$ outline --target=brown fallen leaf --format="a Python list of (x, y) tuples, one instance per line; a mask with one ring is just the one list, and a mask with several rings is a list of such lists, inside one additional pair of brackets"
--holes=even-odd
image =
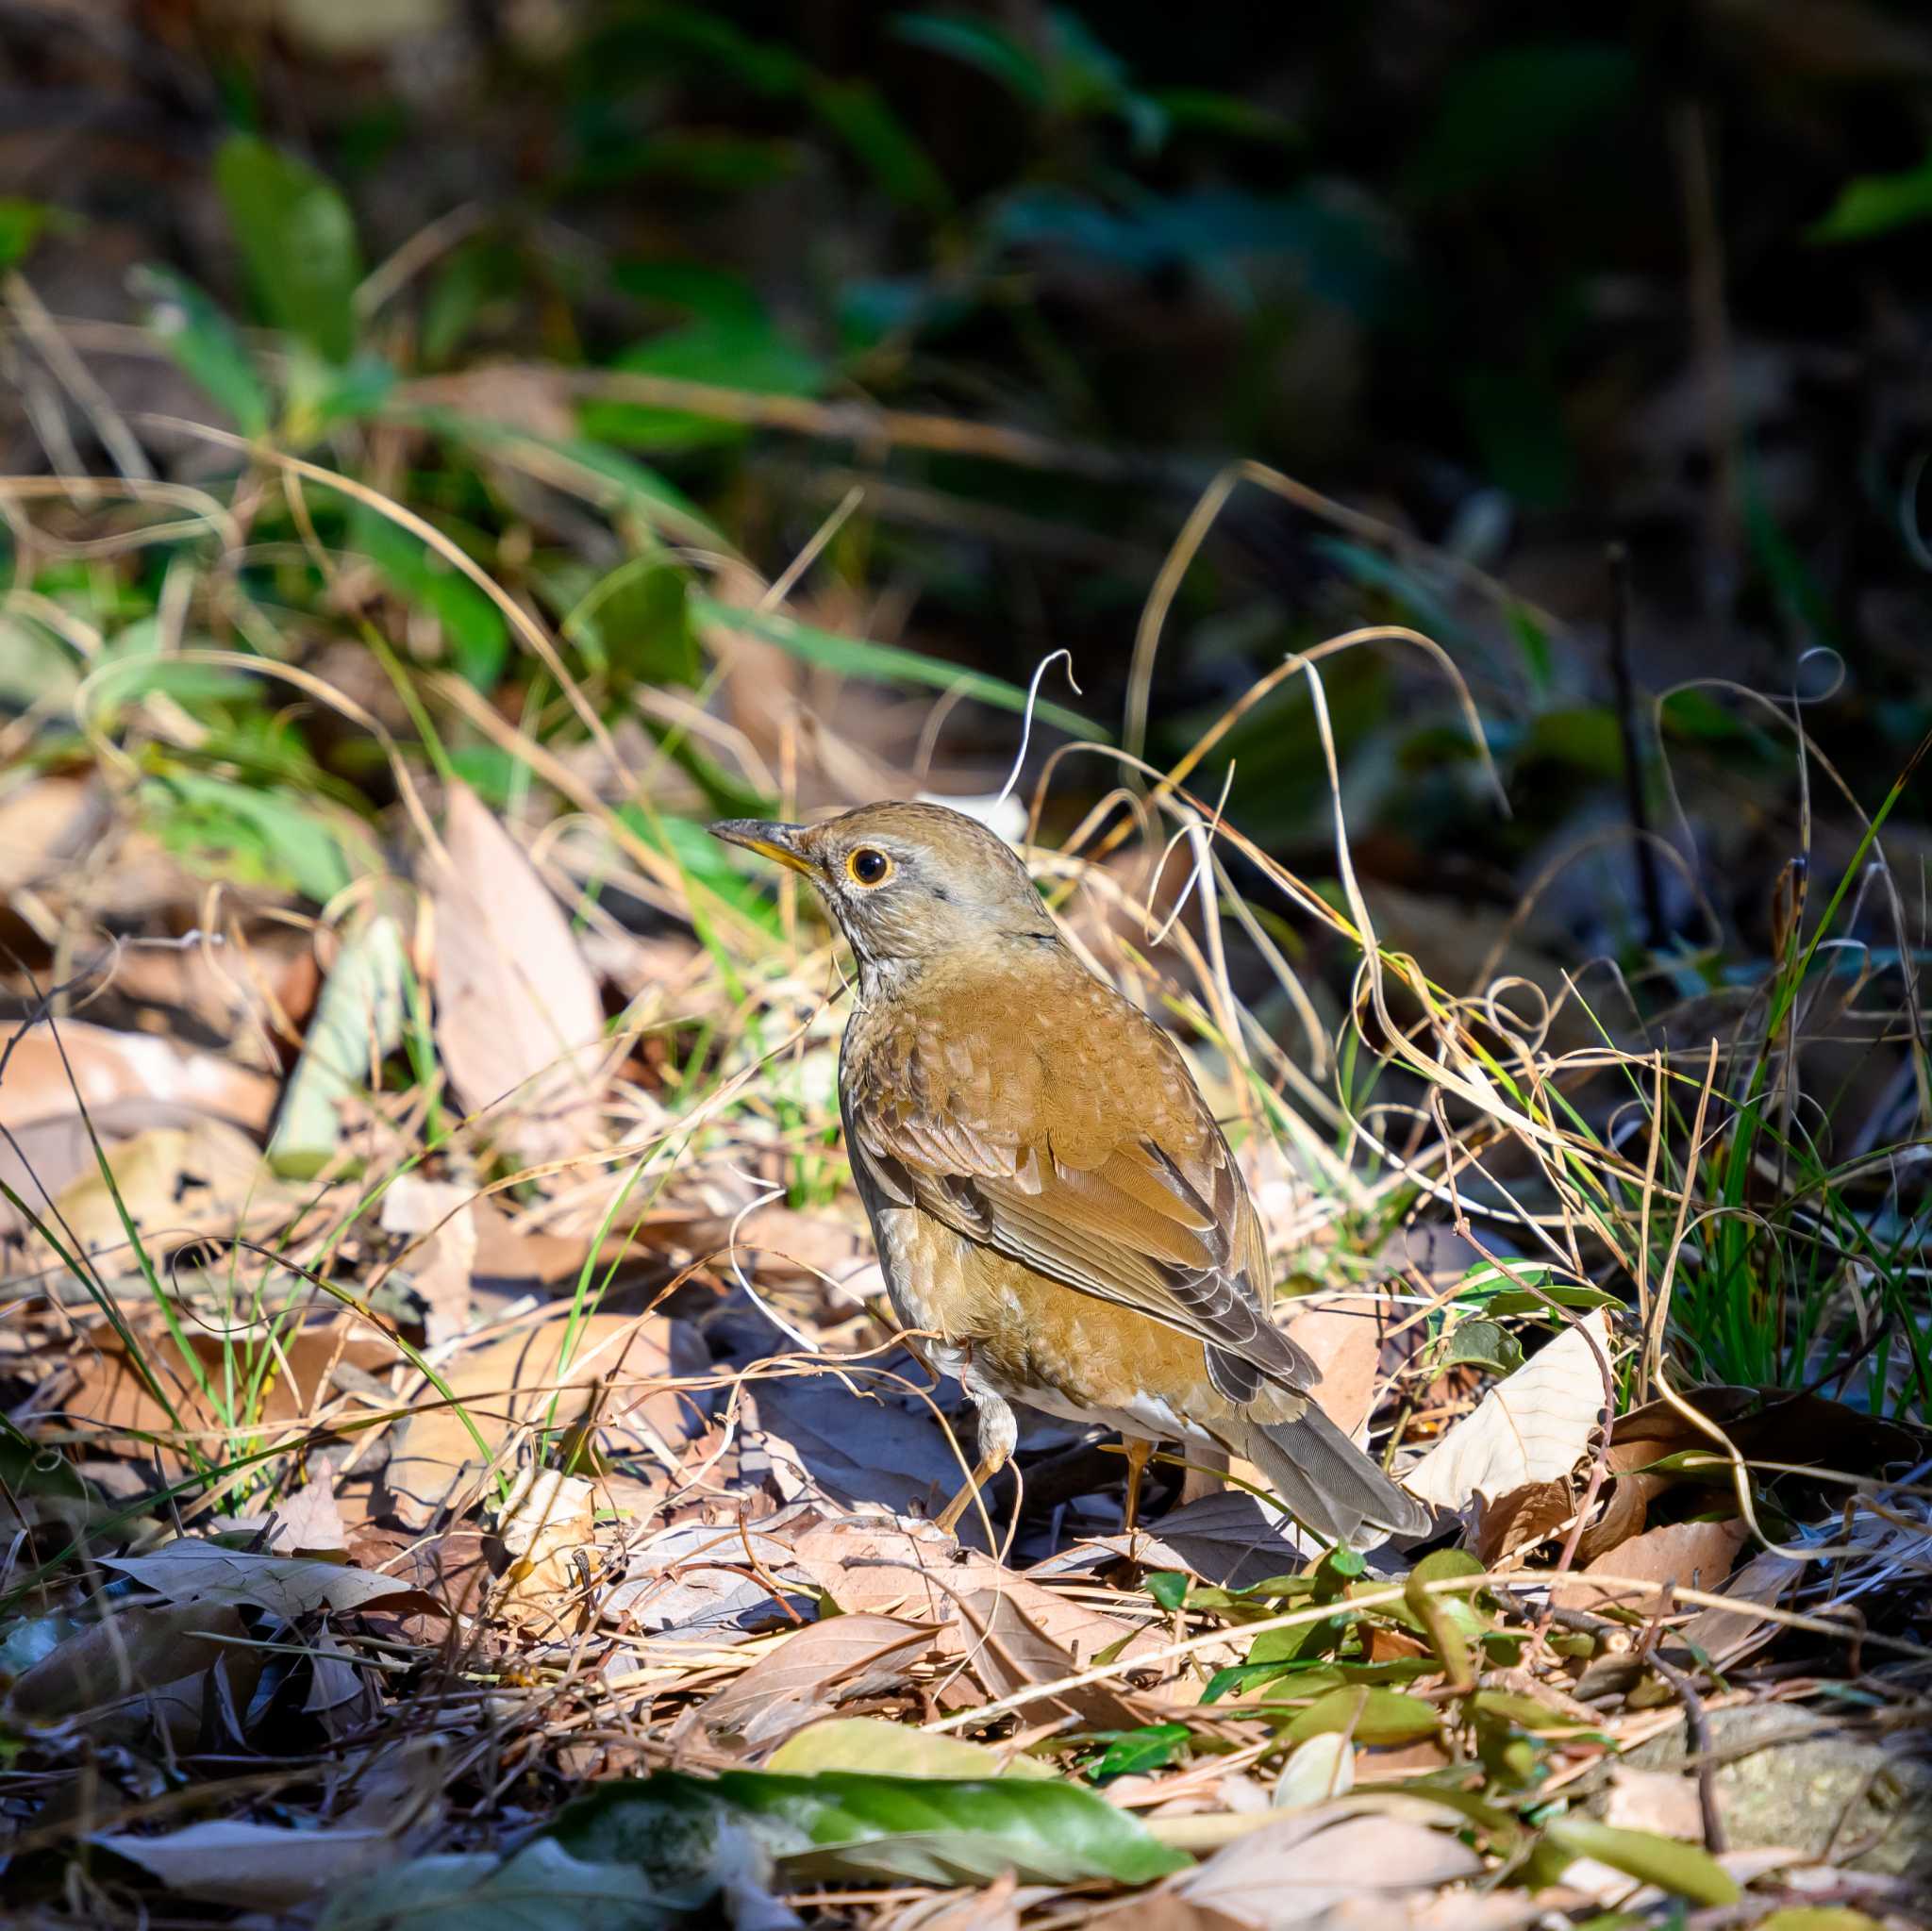
[[(1165, 1628), (1141, 1626), (1103, 1614), (971, 1550), (954, 1551), (947, 1539), (871, 1519), (856, 1518), (821, 1523), (794, 1539), (791, 1558), (843, 1610), (898, 1614), (938, 1626), (934, 1643), (942, 1656), (966, 1660), (990, 1699), (1073, 1674), (1090, 1666), (1102, 1651), (1129, 1657), (1165, 1642)], [(1071, 1692), (1054, 1707), (1074, 1711), (1098, 1727), (1131, 1727), (1148, 1720), (1130, 1691), (1119, 1683), (1105, 1683)]]
[(443, 837), (449, 859), (434, 875), (436, 1040), (455, 1093), (471, 1114), (493, 1107), (496, 1137), (532, 1162), (566, 1157), (594, 1141), (608, 1067), (603, 1008), (596, 983), (557, 902), (525, 855), (467, 785), (450, 788)]
[(1534, 1545), (1569, 1519), (1575, 1506), (1574, 1492), (1569, 1481), (1527, 1483), (1479, 1506), (1476, 1526), (1469, 1543), (1470, 1550), (1487, 1568), (1520, 1550)]
[[(1889, 1466), (1909, 1467), (1932, 1453), (1932, 1434), (1908, 1423), (1873, 1415), (1818, 1394), (1771, 1388), (1714, 1384), (1689, 1390), (1678, 1399), (1719, 1427), (1746, 1462), (1772, 1462), (1879, 1473)], [(1712, 1459), (1697, 1471), (1655, 1466), (1689, 1453), (1713, 1458), (1724, 1454), (1722, 1445), (1674, 1403), (1657, 1399), (1617, 1418), (1606, 1457), (1612, 1483), (1603, 1509), (1579, 1540), (1578, 1557), (1585, 1564), (1643, 1530), (1650, 1505), (1670, 1489), (1690, 1482), (1728, 1492), (1730, 1470)], [(1787, 1473), (1778, 1478), (1785, 1506), (1803, 1513), (1809, 1505), (1835, 1500), (1835, 1489)]]
[(1755, 1612), (1759, 1608), (1776, 1606), (1803, 1576), (1807, 1564), (1772, 1551), (1761, 1551), (1725, 1582), (1720, 1592), (1738, 1606), (1703, 1608), (1681, 1627), (1677, 1640), (1724, 1669), (1761, 1646), (1779, 1627), (1774, 1622)]
[[(1557, 1583), (1551, 1596), (1556, 1606), (1596, 1611), (1612, 1605), (1645, 1614), (1657, 1609), (1663, 1585), (1691, 1587), (1713, 1591), (1721, 1589), (1749, 1531), (1741, 1519), (1720, 1523), (1681, 1523), (1651, 1530), (1602, 1554), (1583, 1570), (1580, 1577)], [(1587, 1578), (1595, 1573), (1617, 1576), (1619, 1583), (1591, 1584)]]
[(246, 1632), (234, 1603), (199, 1602), (118, 1605), (109, 1616), (59, 1644), (23, 1673), (11, 1688), (9, 1705), (24, 1716), (44, 1719), (78, 1713), (145, 1690), (157, 1690), (207, 1670), (245, 1640)]
[(484, 1463), (463, 1412), (497, 1458), (516, 1432), (539, 1419), (561, 1431), (577, 1426), (596, 1411), (596, 1432), (610, 1448), (673, 1453), (703, 1425), (703, 1412), (692, 1398), (666, 1385), (672, 1378), (700, 1375), (709, 1367), (708, 1351), (689, 1325), (657, 1315), (635, 1317), (598, 1313), (571, 1325), (569, 1307), (558, 1307), (539, 1323), (468, 1350), (445, 1365), (441, 1374), (463, 1414), (428, 1389), (415, 1396), (418, 1408), (384, 1475), (395, 1517), (410, 1529), (424, 1528), (446, 1503), (464, 1502)]
[(154, 1128), (102, 1148), (112, 1184), (95, 1162), (66, 1187), (54, 1202), (55, 1224), (63, 1226), (84, 1254), (126, 1257), (125, 1273), (136, 1267), (124, 1213), (144, 1245), (175, 1245), (199, 1235), (231, 1234), (241, 1227), (281, 1216), (303, 1199), (268, 1173), (256, 1143), (238, 1129), (213, 1117), (197, 1117), (181, 1126)]
[[(1009, 1871), (983, 1889), (965, 1894), (946, 1893), (921, 1899), (904, 1908), (891, 1919), (888, 1931), (1019, 1931), (1021, 1896), (1014, 1874)], [(1027, 1904), (1051, 1893), (1039, 1887), (1028, 1887), (1024, 1898)]]
[[(395, 1366), (395, 1348), (360, 1323), (332, 1318), (278, 1335), (275, 1350), (258, 1378), (255, 1377), (256, 1356), (250, 1343), (190, 1327), (187, 1340), (211, 1390), (225, 1390), (227, 1373), (238, 1365), (256, 1385), (255, 1398), (224, 1414), (201, 1389), (171, 1340), (141, 1344), (140, 1360), (166, 1394), (184, 1431), (248, 1431), (263, 1423), (284, 1423), (314, 1413), (337, 1397), (329, 1377), (339, 1364), (373, 1375)], [(87, 1352), (77, 1357), (78, 1382), (62, 1407), (69, 1419), (87, 1422), (105, 1438), (138, 1436), (158, 1442), (163, 1465), (172, 1472), (185, 1465), (182, 1451), (165, 1444), (175, 1425), (116, 1331), (103, 1323), (86, 1331)]]
[(13, 1044), (0, 1086), (0, 1124), (15, 1130), (33, 1122), (102, 1108), (129, 1100), (177, 1106), (257, 1132), (264, 1128), (277, 1100), (278, 1082), (212, 1054), (183, 1049), (155, 1035), (117, 1031), (83, 1022), (66, 1021), (32, 1027)]
[(934, 1645), (935, 1628), (885, 1616), (859, 1614), (835, 1616), (792, 1632), (728, 1686), (691, 1713), (690, 1725), (702, 1728), (714, 1744), (747, 1757), (765, 1751), (840, 1705), (904, 1684), (908, 1667)]

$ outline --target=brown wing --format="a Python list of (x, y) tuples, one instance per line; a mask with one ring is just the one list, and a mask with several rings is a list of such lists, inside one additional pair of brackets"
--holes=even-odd
[(1232, 1401), (1252, 1401), (1265, 1379), (1300, 1391), (1320, 1379), (1312, 1361), (1271, 1323), (1264, 1239), (1230, 1151), (1171, 1040), (1065, 953), (1048, 963), (1035, 953), (1024, 977), (978, 974), (968, 986), (950, 978), (896, 1002), (886, 1024), (855, 1018), (842, 1070), (849, 1148), (870, 1187), (1057, 1279), (1201, 1338), (1213, 1385)]

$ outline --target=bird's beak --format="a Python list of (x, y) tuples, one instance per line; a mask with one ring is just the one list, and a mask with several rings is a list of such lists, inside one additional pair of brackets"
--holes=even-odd
[(816, 868), (802, 849), (801, 842), (808, 827), (797, 824), (743, 820), (715, 822), (708, 828), (713, 836), (786, 866), (808, 876), (816, 875)]

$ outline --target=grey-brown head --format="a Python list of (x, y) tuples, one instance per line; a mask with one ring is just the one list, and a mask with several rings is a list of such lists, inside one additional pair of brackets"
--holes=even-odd
[(1057, 930), (1020, 859), (993, 832), (962, 813), (937, 805), (890, 802), (862, 806), (815, 826), (731, 820), (709, 826), (714, 835), (786, 865), (809, 878), (864, 968), (921, 961), (996, 938), (1054, 940)]

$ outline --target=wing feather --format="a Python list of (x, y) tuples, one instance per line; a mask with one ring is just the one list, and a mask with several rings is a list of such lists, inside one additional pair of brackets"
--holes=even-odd
[(1171, 1040), (1138, 1010), (1067, 957), (1079, 1003), (1102, 1006), (1101, 1024), (1040, 1031), (1037, 1009), (1018, 1014), (991, 987), (970, 1000), (952, 995), (931, 1024), (906, 1023), (848, 1038), (843, 1077), (848, 1145), (874, 1189), (899, 1205), (914, 1205), (959, 1233), (1056, 1278), (1201, 1339), (1213, 1385), (1235, 1402), (1254, 1400), (1264, 1380), (1304, 1391), (1320, 1378), (1313, 1362), (1272, 1323), (1264, 1240), (1231, 1152)]

